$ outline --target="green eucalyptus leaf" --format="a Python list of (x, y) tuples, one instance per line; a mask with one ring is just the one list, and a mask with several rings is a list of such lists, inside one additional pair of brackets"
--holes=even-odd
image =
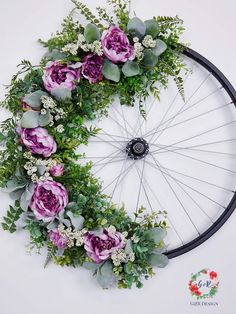
[(133, 17), (135, 18), (130, 19), (128, 23), (127, 28), (128, 31), (132, 37), (138, 37), (140, 39), (145, 35), (146, 31), (146, 26), (144, 22), (140, 19), (137, 17)]
[(156, 46), (150, 50), (152, 50), (152, 51), (155, 55), (156, 56), (158, 57), (159, 56), (167, 49), (167, 46), (165, 42), (159, 39), (156, 40)]
[(0, 131), (0, 143), (5, 140), (6, 136), (2, 133)]
[(147, 20), (144, 22), (146, 26), (146, 35), (150, 35), (153, 37), (151, 38), (156, 38), (159, 33), (160, 29), (159, 25), (157, 21), (153, 19), (149, 19), (151, 20)]
[(14, 192), (25, 187), (26, 183), (22, 182), (18, 182), (17, 180), (13, 178), (14, 179), (10, 179), (6, 184), (5, 188), (3, 188), (3, 192), (4, 191), (8, 193)]
[(138, 64), (139, 63), (133, 62), (135, 61), (128, 61), (123, 65), (122, 70), (123, 74), (127, 77), (130, 77), (138, 75), (140, 72), (140, 68)]
[(128, 239), (125, 247), (125, 253), (128, 254), (132, 253), (133, 252), (133, 248), (131, 239)]
[(107, 289), (113, 286), (117, 283), (117, 279), (114, 274), (113, 269), (113, 264), (109, 261), (108, 261), (98, 268), (97, 273), (97, 280), (99, 284), (103, 289)]
[(143, 62), (144, 66), (151, 68), (155, 67), (158, 61), (158, 57), (156, 56), (152, 50), (153, 49), (145, 49), (144, 51), (144, 55)]
[(163, 254), (151, 254), (148, 258), (149, 263), (154, 267), (164, 268), (168, 263), (169, 261), (167, 256)]
[(21, 195), (20, 202), (20, 207), (23, 209), (21, 210), (27, 211), (33, 194), (34, 193), (34, 189), (33, 185), (29, 185), (31, 186), (26, 186), (24, 193)]
[(78, 215), (78, 217), (74, 215), (70, 210), (69, 212), (68, 210), (67, 215), (70, 219), (72, 224), (76, 230), (81, 230), (83, 228), (85, 219), (84, 218), (84, 217), (80, 215), (79, 217)]
[(60, 87), (56, 87), (52, 89), (51, 94), (58, 100), (64, 100), (68, 98), (71, 98), (71, 92), (68, 88)]
[(35, 128), (39, 126), (39, 122), (38, 120), (39, 116), (39, 112), (31, 110), (28, 111), (23, 113), (21, 121), (21, 127), (26, 128)]
[(41, 113), (38, 118), (39, 125), (43, 127), (48, 125), (53, 119), (53, 117), (50, 113), (48, 110), (47, 113), (43, 115)]
[(54, 49), (54, 50), (48, 52), (44, 54), (44, 57), (49, 60), (62, 60), (66, 58), (67, 57), (65, 53), (63, 53), (58, 50)]
[(157, 243), (157, 244), (161, 242), (167, 234), (167, 231), (164, 229), (160, 227), (155, 227), (157, 228), (153, 228), (148, 230), (143, 233), (144, 236), (149, 239), (152, 240)]
[(97, 264), (92, 262), (84, 262), (82, 266), (86, 269), (94, 272), (101, 266), (101, 264)]
[(9, 193), (10, 198), (14, 200), (18, 200), (22, 197), (21, 196), (25, 190), (23, 187), (22, 189), (18, 189)]
[(106, 79), (116, 82), (119, 82), (120, 78), (120, 70), (118, 66), (107, 60), (105, 60), (104, 63), (102, 71), (103, 74)]
[(38, 165), (37, 168), (38, 173), (41, 177), (46, 171), (46, 166), (42, 165)]
[(23, 99), (24, 102), (31, 107), (36, 109), (40, 108), (42, 103), (41, 101), (41, 97), (44, 96), (48, 96), (48, 94), (46, 92), (39, 90), (36, 91), (26, 95)]
[(90, 43), (94, 42), (95, 41), (100, 39), (101, 35), (99, 30), (96, 25), (95, 25), (91, 23), (87, 24), (84, 30), (84, 36), (87, 42)]

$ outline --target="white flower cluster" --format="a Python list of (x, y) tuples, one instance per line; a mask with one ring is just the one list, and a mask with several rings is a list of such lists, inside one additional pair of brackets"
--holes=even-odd
[[(24, 167), (27, 171), (27, 174), (32, 177), (31, 178), (32, 182), (36, 183), (37, 182), (43, 181), (47, 179), (48, 180), (52, 180), (52, 177), (51, 177), (49, 172), (50, 168), (56, 165), (57, 165), (57, 161), (50, 158), (51, 159), (38, 159), (31, 155), (33, 154), (29, 151), (24, 153), (24, 157), (29, 160), (25, 163)], [(41, 176), (37, 174), (38, 170), (38, 166), (43, 166), (45, 167), (45, 171), (44, 172)]]
[(120, 266), (122, 262), (123, 263), (127, 263), (128, 261), (132, 261), (132, 263), (135, 259), (135, 254), (136, 253), (132, 252), (128, 254), (127, 254), (124, 249), (117, 249), (112, 253), (111, 258), (113, 262), (114, 266)]
[(134, 243), (138, 243), (140, 239), (138, 239), (140, 238), (135, 235), (134, 234), (131, 238), (131, 239)]
[(156, 42), (152, 37), (151, 35), (146, 35), (142, 41), (143, 46), (145, 46), (147, 48), (154, 48), (156, 44)]
[(147, 35), (143, 38), (142, 42), (139, 42), (139, 38), (138, 37), (134, 37), (133, 40), (134, 44), (135, 56), (140, 62), (143, 59), (144, 55), (143, 50), (146, 48), (154, 48), (156, 44), (156, 42), (152, 37), (151, 35)]
[(65, 230), (65, 226), (62, 224), (61, 223), (58, 227), (58, 229), (59, 233), (63, 236), (65, 236), (69, 239), (68, 240), (67, 246), (69, 247), (78, 246), (82, 246), (84, 242), (84, 234), (87, 233), (87, 229), (77, 230), (72, 230), (72, 228), (70, 227), (66, 229)]
[[(41, 113), (42, 115), (46, 115), (48, 111), (51, 115), (52, 115), (55, 121), (57, 121), (65, 118), (66, 116), (66, 115), (65, 111), (61, 108), (57, 108), (57, 104), (56, 103), (51, 97), (44, 95), (41, 98), (42, 103), (43, 105), (43, 109), (41, 109)], [(64, 127), (61, 125), (57, 125), (59, 126), (55, 129), (60, 133), (61, 133), (64, 131)], [(54, 125), (54, 121), (52, 120), (49, 125), (49, 126), (53, 126)]]
[(73, 55), (77, 55), (78, 50), (79, 48), (86, 52), (92, 52), (100, 56), (104, 55), (103, 54), (103, 50), (102, 47), (101, 42), (97, 40), (92, 43), (87, 43), (85, 38), (84, 35), (80, 34), (79, 33), (77, 43), (70, 43), (63, 47), (63, 52), (68, 52)]
[(67, 45), (63, 47), (62, 51), (65, 52), (67, 52), (75, 56), (76, 54), (77, 56), (78, 48), (79, 48), (78, 44), (72, 43), (71, 43), (67, 44)]

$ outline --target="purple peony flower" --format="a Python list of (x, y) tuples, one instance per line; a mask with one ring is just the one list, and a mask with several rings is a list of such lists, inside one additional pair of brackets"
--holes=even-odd
[(107, 229), (102, 229), (102, 230), (99, 234), (91, 232), (88, 232), (84, 237), (84, 242), (85, 246), (84, 247), (87, 252), (87, 254), (95, 263), (99, 263), (104, 261), (110, 258), (114, 250), (116, 250), (124, 247), (125, 245), (124, 238), (122, 234), (118, 232), (113, 233), (109, 233)]
[(26, 128), (21, 128), (19, 129), (19, 133), (21, 137), (22, 142), (32, 153), (42, 155), (45, 157), (47, 157), (51, 156), (51, 154), (55, 153), (57, 149), (57, 146), (55, 141), (52, 136), (48, 133), (47, 129), (40, 127), (30, 129)]
[(85, 78), (89, 80), (90, 83), (95, 83), (103, 79), (102, 71), (103, 63), (103, 58), (99, 56), (93, 54), (89, 54), (83, 59), (82, 68), (82, 74)]
[(130, 45), (129, 39), (126, 35), (119, 27), (115, 26), (111, 26), (108, 30), (103, 32), (102, 39), (101, 38), (102, 42), (103, 51), (106, 57), (110, 60), (115, 63), (120, 62), (125, 62), (128, 60), (133, 60), (135, 57), (134, 47)]
[(59, 230), (57, 229), (53, 229), (55, 230), (50, 230), (49, 233), (49, 238), (52, 243), (57, 247), (60, 249), (62, 249), (66, 247), (68, 243), (69, 240), (67, 236), (60, 234)]
[(42, 220), (46, 222), (50, 221), (66, 207), (68, 203), (68, 194), (64, 186), (57, 182), (51, 180), (48, 180), (37, 183), (35, 187), (33, 195), (31, 199), (30, 205), (29, 205), (38, 220)]
[(64, 165), (62, 164), (58, 164), (56, 165), (52, 167), (51, 167), (49, 171), (51, 175), (55, 177), (59, 177), (63, 175), (64, 173)]
[(55, 88), (62, 87), (62, 88), (66, 88), (72, 91), (75, 87), (75, 81), (80, 81), (80, 70), (78, 66), (74, 65), (66, 66), (68, 65), (63, 64), (58, 61), (50, 61), (52, 62), (48, 62), (44, 71), (43, 80), (45, 89), (50, 92)]

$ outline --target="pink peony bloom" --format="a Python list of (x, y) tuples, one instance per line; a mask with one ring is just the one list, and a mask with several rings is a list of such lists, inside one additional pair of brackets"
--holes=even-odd
[(101, 80), (102, 80), (103, 76), (102, 74), (103, 62), (103, 58), (99, 56), (91, 54), (89, 54), (83, 59), (82, 68), (82, 72), (81, 70), (83, 77), (84, 77), (89, 80), (90, 83), (95, 83)]
[(130, 45), (129, 39), (126, 35), (119, 27), (115, 26), (111, 26), (108, 30), (103, 32), (102, 39), (101, 38), (102, 42), (103, 51), (106, 57), (111, 61), (115, 63), (121, 62), (125, 62), (128, 60), (132, 60), (135, 58), (135, 54), (134, 47)]
[(58, 229), (54, 229), (54, 230), (49, 231), (49, 238), (52, 243), (57, 247), (60, 249), (62, 249), (66, 247), (68, 243), (69, 240), (67, 236), (63, 235), (61, 235)]
[(84, 241), (85, 245), (84, 247), (87, 252), (87, 255), (96, 263), (100, 263), (110, 258), (114, 250), (116, 250), (124, 247), (125, 245), (124, 238), (122, 234), (118, 232), (112, 233), (108, 233), (107, 229), (103, 229), (100, 234), (89, 232), (84, 236)]
[(35, 187), (33, 196), (29, 205), (38, 220), (42, 220), (48, 222), (54, 219), (60, 212), (64, 210), (68, 203), (68, 194), (64, 186), (57, 182), (51, 180), (47, 180), (38, 183)]
[(66, 88), (72, 91), (75, 87), (75, 81), (80, 81), (80, 69), (74, 65), (68, 66), (59, 62), (60, 61), (51, 61), (49, 62), (48, 62), (44, 71), (43, 80), (45, 89), (50, 92), (55, 88), (62, 87), (62, 88)]
[(48, 133), (47, 129), (40, 127), (30, 129), (26, 128), (21, 128), (19, 129), (19, 133), (21, 137), (22, 142), (32, 153), (42, 155), (45, 157), (47, 157), (51, 156), (51, 154), (55, 153), (57, 149), (57, 146), (55, 141), (53, 137)]
[(62, 164), (58, 164), (56, 165), (52, 167), (51, 167), (49, 171), (51, 175), (55, 177), (59, 177), (63, 175), (64, 173), (64, 165)]

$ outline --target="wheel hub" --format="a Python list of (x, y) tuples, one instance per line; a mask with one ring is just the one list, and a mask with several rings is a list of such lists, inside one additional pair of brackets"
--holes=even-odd
[(141, 138), (135, 138), (131, 140), (130, 140), (127, 145), (126, 147), (126, 151), (128, 155), (131, 159), (135, 159), (135, 160), (144, 158), (148, 153), (149, 151), (149, 146), (145, 139)]

